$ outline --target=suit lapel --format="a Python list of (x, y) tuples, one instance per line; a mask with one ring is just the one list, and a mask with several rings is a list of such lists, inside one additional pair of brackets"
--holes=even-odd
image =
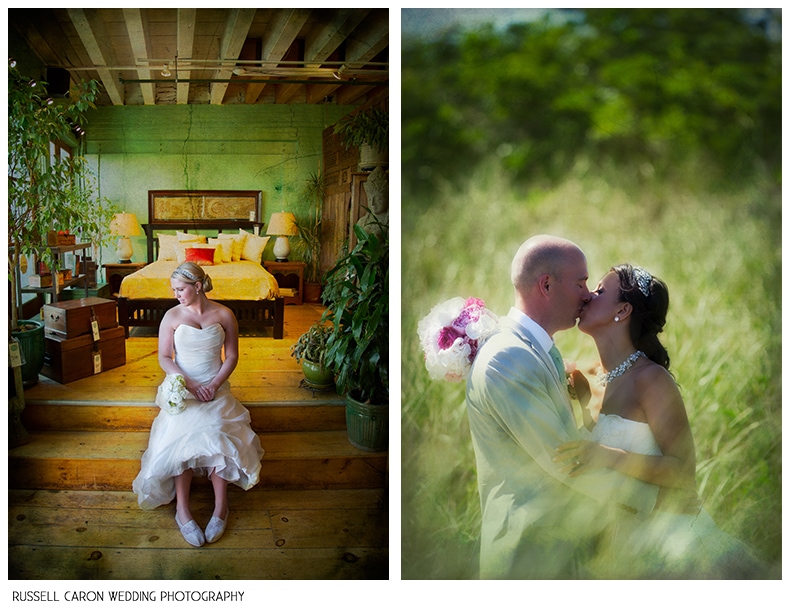
[[(537, 341), (531, 333), (522, 326), (510, 318), (505, 317), (500, 320), (500, 324), (516, 335), (538, 358), (547, 369), (554, 379), (556, 383), (560, 396), (567, 408), (564, 413), (570, 413), (571, 419), (575, 424), (575, 418), (567, 386), (567, 380), (559, 376), (558, 371), (550, 355), (542, 349)], [(564, 410), (559, 407), (558, 410)]]

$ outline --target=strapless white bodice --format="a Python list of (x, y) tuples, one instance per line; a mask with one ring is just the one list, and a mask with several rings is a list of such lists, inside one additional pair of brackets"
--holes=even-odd
[(618, 415), (601, 413), (595, 427), (591, 433), (592, 440), (601, 444), (635, 453), (649, 455), (661, 455), (662, 453), (648, 424), (624, 418)]

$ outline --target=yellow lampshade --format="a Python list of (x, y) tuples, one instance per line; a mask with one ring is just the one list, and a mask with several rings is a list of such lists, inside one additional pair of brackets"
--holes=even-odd
[(140, 226), (135, 214), (134, 213), (116, 213), (110, 224), (110, 234), (117, 236), (139, 236), (142, 234)]
[(271, 215), (270, 222), (267, 228), (267, 234), (281, 236), (281, 235), (294, 236), (298, 234), (298, 232), (295, 215), (290, 212), (276, 212)]

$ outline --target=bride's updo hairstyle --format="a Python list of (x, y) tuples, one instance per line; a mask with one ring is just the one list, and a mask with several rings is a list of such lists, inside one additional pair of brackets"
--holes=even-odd
[(643, 352), (653, 361), (668, 370), (671, 362), (667, 351), (658, 338), (664, 327), (669, 304), (668, 290), (666, 284), (640, 267), (635, 267), (629, 264), (623, 264), (610, 269), (618, 275), (620, 286), (620, 301), (630, 303), (633, 309), (630, 319), (629, 329), (631, 338), (636, 348)]
[(206, 274), (202, 267), (192, 262), (185, 262), (175, 269), (175, 271), (171, 274), (171, 278), (190, 284), (195, 284), (200, 283), (202, 287), (202, 291), (206, 293), (210, 292), (213, 288), (212, 282), (210, 276)]

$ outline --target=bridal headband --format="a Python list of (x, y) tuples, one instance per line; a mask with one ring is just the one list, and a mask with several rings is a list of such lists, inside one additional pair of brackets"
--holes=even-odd
[(649, 297), (649, 290), (650, 284), (653, 278), (647, 271), (640, 267), (634, 267), (633, 270), (636, 281), (639, 289), (645, 297)]

